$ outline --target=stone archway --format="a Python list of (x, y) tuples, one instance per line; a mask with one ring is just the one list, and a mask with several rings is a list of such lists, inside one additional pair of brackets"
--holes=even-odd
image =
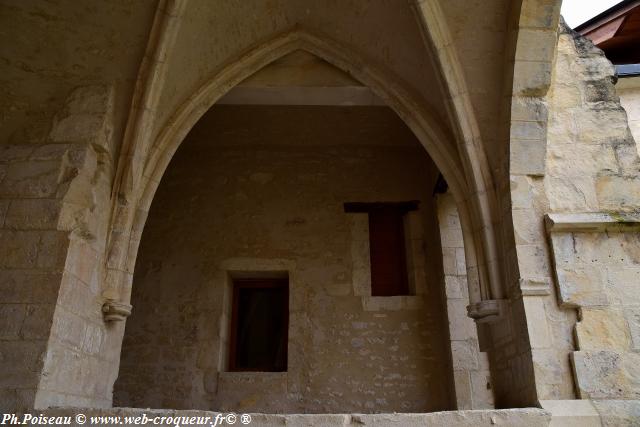
[[(557, 33), (560, 0), (472, 2), (417, 0), (408, 3), (358, 0), (302, 2), (287, 0), (268, 2), (189, 2), (185, 0), (161, 0), (143, 5), (79, 9), (67, 4), (48, 4), (51, 26), (38, 26), (31, 18), (41, 17), (38, 4), (11, 8), (7, 16), (13, 23), (9, 34), (19, 46), (6, 58), (13, 91), (5, 106), (12, 121), (4, 134), (9, 137), (0, 165), (3, 189), (0, 216), (4, 223), (2, 285), (10, 291), (2, 302), (11, 330), (1, 349), (11, 378), (1, 388), (10, 406), (33, 409), (54, 406), (110, 407), (125, 320), (130, 311), (129, 296), (140, 236), (157, 183), (190, 124), (243, 75), (251, 61), (269, 60), (265, 45), (277, 52), (292, 46), (313, 51), (368, 81), (412, 128), (446, 172), (462, 219), (470, 276), (471, 315), (491, 325), (478, 327), (481, 346), (491, 354), (497, 406), (529, 406), (557, 400), (604, 396), (593, 393), (592, 385), (607, 398), (623, 393), (587, 357), (603, 350), (635, 367), (627, 342), (609, 343), (601, 333), (589, 335), (597, 320), (625, 326), (623, 336), (636, 330), (633, 318), (612, 317), (614, 306), (571, 300), (556, 245), (570, 234), (584, 234), (583, 221), (591, 221), (589, 233), (617, 231), (620, 220), (636, 230), (637, 190), (637, 163), (612, 83), (615, 77), (609, 63), (563, 25)], [(56, 44), (53, 55), (64, 59), (66, 46), (94, 56), (89, 67), (38, 56), (37, 37), (19, 37), (21, 29), (39, 27)], [(587, 116), (588, 128), (568, 129), (559, 114), (576, 107), (576, 122)], [(578, 143), (558, 161), (557, 149), (569, 140)], [(603, 149), (601, 153), (574, 148), (586, 141)], [(637, 282), (625, 275), (606, 289)], [(607, 283), (583, 275), (587, 284), (604, 287)], [(45, 89), (35, 97), (30, 80)], [(583, 96), (562, 100), (568, 89)], [(590, 170), (584, 171), (585, 152), (591, 155)], [(57, 94), (45, 104), (40, 102), (45, 93)], [(626, 242), (622, 233), (607, 240)], [(574, 195), (587, 187), (590, 197)], [(608, 114), (592, 120), (605, 106)], [(107, 35), (115, 30), (121, 43)], [(505, 316), (491, 323), (504, 307)], [(87, 28), (98, 21), (105, 26)]]
[[(446, 140), (447, 136), (411, 96), (398, 85), (386, 84), (381, 74), (371, 71), (364, 72), (350, 64), (355, 56), (309, 34), (297, 32), (276, 38), (265, 47), (241, 60), (239, 64), (234, 64), (203, 87), (176, 115), (177, 119), (163, 131), (150, 157), (147, 168), (150, 172), (143, 178), (145, 186), (142, 191), (133, 221), (137, 228), (133, 229), (128, 263), (131, 267), (129, 274), (133, 274), (133, 267), (143, 227), (147, 217), (151, 202), (164, 172), (184, 137), (205, 112), (232, 86), (224, 80), (232, 77), (235, 84), (251, 75), (273, 61), (297, 50), (307, 51), (348, 72), (374, 90), (378, 96), (388, 103), (403, 120), (427, 149), (428, 154), (434, 151), (435, 163), (444, 169), (453, 193), (463, 200), (467, 191), (460, 173), (454, 165), (453, 157), (437, 142)], [(477, 264), (474, 260), (473, 239), (467, 235), (465, 250), (469, 252), (469, 275), (477, 274)], [(469, 293), (477, 297), (483, 293), (478, 290), (479, 281), (471, 279)], [(128, 304), (131, 297), (130, 285), (119, 298), (121, 303)], [(468, 230), (472, 227), (466, 224), (464, 228)]]
[[(441, 76), (447, 89), (447, 95), (451, 100), (457, 141), (465, 175), (471, 192), (467, 203), (471, 205), (469, 212), (474, 212), (478, 218), (467, 218), (467, 209), (459, 209), (464, 224), (479, 221), (473, 224), (473, 234), (478, 244), (476, 248), (480, 265), (476, 274), (470, 274), (470, 279), (477, 275), (481, 283), (478, 295), (470, 294), (471, 302), (469, 314), (476, 319), (502, 315), (504, 310), (501, 300), (505, 297), (505, 284), (500, 269), (499, 240), (494, 227), (498, 209), (493, 179), (489, 167), (482, 138), (462, 68), (442, 8), (438, 2), (417, 0), (411, 4), (417, 12), (423, 33), (436, 50)], [(475, 268), (473, 262), (470, 267)], [(465, 242), (471, 239), (465, 238)]]
[[(446, 326), (441, 295), (442, 284), (435, 267), (440, 259), (430, 194), (438, 173), (423, 148), (394, 112), (384, 106), (216, 105), (202, 117), (176, 152), (155, 195), (140, 245), (132, 292), (133, 315), (127, 320), (119, 378), (114, 389), (114, 403), (120, 406), (233, 410), (245, 409), (257, 412), (418, 412), (453, 409), (447, 388), (451, 374), (447, 361)], [(233, 279), (274, 275), (288, 279), (290, 298), (289, 308), (288, 365), (286, 373), (236, 373), (228, 362), (233, 352), (229, 349), (231, 293)], [(352, 200), (370, 202), (402, 199), (420, 200), (417, 209), (404, 215), (409, 293), (386, 297), (373, 295), (369, 254), (369, 222), (366, 213), (343, 212), (343, 203)], [(185, 349), (189, 355), (199, 354), (197, 363), (172, 349)], [(389, 342), (388, 357), (379, 358), (379, 347)], [(393, 371), (386, 387), (375, 379)], [(474, 327), (462, 310), (454, 314)]]
[[(454, 157), (438, 142), (446, 140), (447, 136), (420, 105), (409, 93), (382, 73), (361, 65), (365, 61), (336, 45), (304, 32), (294, 32), (276, 38), (269, 43), (231, 65), (204, 86), (180, 109), (171, 123), (161, 134), (158, 141), (154, 146), (143, 175), (143, 185), (133, 221), (132, 238), (129, 249), (127, 266), (133, 266), (142, 231), (150, 205), (161, 178), (170, 160), (185, 136), (198, 119), (231, 87), (275, 60), (297, 50), (307, 51), (348, 72), (368, 86), (394, 110), (405, 122), (433, 157), (435, 162), (443, 171), (456, 198), (463, 201), (468, 193), (464, 178), (455, 164)], [(461, 209), (463, 216), (463, 228), (467, 231), (465, 249), (468, 253), (469, 286), (472, 302), (480, 302), (482, 295), (489, 295), (491, 291), (479, 289), (480, 281), (472, 277), (478, 274), (478, 265), (475, 261), (474, 238), (468, 230), (474, 228), (469, 222), (468, 206), (463, 202)], [(121, 303), (128, 304), (131, 290), (129, 285), (118, 298)]]
[[(478, 317), (499, 315), (500, 306), (496, 300), (501, 294), (501, 281), (494, 268), (497, 261), (491, 209), (490, 173), (475, 173), (483, 168), (478, 163), (480, 144), (463, 144), (459, 149), (462, 154), (439, 143), (451, 139), (431, 117), (428, 110), (393, 75), (379, 70), (373, 64), (344, 47), (323, 37), (299, 30), (283, 34), (245, 54), (217, 73), (215, 77), (197, 91), (177, 110), (156, 139), (150, 129), (154, 121), (154, 110), (163, 77), (163, 65), (180, 24), (180, 15), (186, 3), (178, 0), (161, 4), (150, 40), (147, 58), (154, 58), (143, 64), (131, 113), (112, 194), (112, 207), (104, 265), (106, 272), (103, 283), (104, 313), (107, 320), (125, 319), (128, 314), (133, 271), (138, 247), (147, 212), (159, 180), (173, 153), (193, 124), (221, 96), (236, 83), (273, 60), (293, 50), (306, 50), (323, 58), (352, 74), (374, 90), (409, 126), (433, 158), (446, 177), (458, 204), (465, 238), (465, 248), (470, 288), (469, 292), (473, 314)], [(119, 352), (123, 331), (122, 325), (113, 322), (107, 327), (106, 338), (113, 352)], [(471, 156), (476, 172), (467, 173), (469, 161), (460, 162), (459, 158), (469, 158), (468, 150), (477, 153)], [(110, 376), (115, 379), (118, 364), (111, 361)], [(83, 254), (69, 254), (72, 259)]]
[[(498, 315), (498, 307), (495, 302), (487, 304), (481, 302), (502, 294), (495, 268), (496, 260), (488, 262), (487, 254), (496, 252), (488, 204), (491, 192), (483, 189), (491, 187), (470, 178), (462, 171), (466, 168), (456, 161), (457, 156), (439, 142), (449, 140), (448, 136), (421, 105), (397, 80), (370, 65), (362, 58), (339, 45), (306, 32), (296, 31), (276, 38), (245, 55), (238, 61), (227, 67), (201, 88), (177, 111), (166, 128), (161, 133), (141, 166), (137, 156), (125, 157), (127, 161), (121, 164), (119, 176), (132, 180), (136, 175), (140, 176), (138, 185), (132, 187), (130, 182), (118, 181), (122, 188), (113, 192), (120, 195), (115, 200), (127, 200), (126, 205), (114, 206), (112, 223), (125, 226), (111, 234), (109, 259), (108, 264), (116, 268), (108, 268), (105, 298), (126, 303), (130, 289), (130, 271), (135, 261), (136, 247), (148, 208), (163, 172), (183, 138), (200, 116), (234, 85), (276, 59), (296, 50), (305, 50), (322, 58), (353, 75), (376, 93), (403, 119), (416, 135), (445, 176), (459, 204), (466, 241), (467, 260), (471, 277), (479, 277), (473, 283), (470, 293), (474, 316)], [(488, 174), (483, 174), (483, 182), (490, 178)]]

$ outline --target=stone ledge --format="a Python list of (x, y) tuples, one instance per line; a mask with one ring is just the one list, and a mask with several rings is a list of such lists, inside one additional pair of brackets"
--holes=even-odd
[(640, 213), (620, 212), (593, 212), (591, 213), (554, 213), (545, 215), (545, 225), (548, 232), (592, 232), (615, 231), (635, 231), (640, 230)]
[(579, 427), (597, 427), (601, 426), (600, 415), (590, 400), (541, 400), (540, 404), (542, 408), (550, 412), (552, 416), (552, 420), (550, 426)]
[(541, 400), (540, 404), (542, 408), (550, 412), (552, 416), (550, 427), (578, 427), (623, 426), (637, 426), (640, 422), (640, 400)]
[(519, 281), (519, 286), (522, 296), (545, 296), (550, 295), (551, 291), (551, 285), (548, 279), (545, 278), (541, 279), (524, 279), (522, 277)]

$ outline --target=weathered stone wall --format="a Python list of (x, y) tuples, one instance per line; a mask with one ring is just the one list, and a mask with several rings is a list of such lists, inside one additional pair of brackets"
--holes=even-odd
[[(549, 143), (553, 150), (549, 166), (554, 168), (554, 179), (546, 185), (552, 211), (602, 211), (615, 213), (614, 217), (622, 212), (636, 211), (640, 206), (640, 164), (636, 145), (628, 129), (625, 112), (620, 106), (613, 85), (613, 67), (589, 41), (566, 33), (560, 38), (557, 79), (559, 87), (565, 91), (562, 97), (558, 96)], [(561, 233), (552, 237), (560, 299), (563, 305), (578, 307), (580, 320), (576, 325), (576, 352), (573, 357), (578, 393), (581, 398), (638, 398), (638, 373), (629, 367), (638, 363), (630, 339), (635, 333), (638, 302), (632, 289), (640, 277), (637, 253), (639, 235), (626, 233), (587, 234), (573, 233), (563, 239)], [(568, 237), (572, 243), (570, 247), (560, 248)], [(568, 82), (569, 75), (574, 79), (576, 71), (580, 79)], [(574, 156), (578, 147), (581, 156)], [(605, 226), (600, 233), (609, 229)]]
[[(593, 44), (562, 25), (558, 45), (557, 58), (549, 100), (548, 140), (545, 176), (535, 187), (533, 197), (535, 209), (527, 213), (531, 227), (528, 236), (540, 239), (542, 223), (535, 218), (542, 211), (549, 213), (547, 229), (553, 251), (550, 255), (546, 250), (532, 255), (528, 260), (532, 269), (539, 271), (543, 283), (550, 275), (557, 288), (557, 303), (552, 302), (554, 296), (546, 297), (535, 321), (529, 328), (533, 350), (540, 397), (551, 398), (559, 395), (553, 390), (575, 381), (578, 398), (638, 398), (638, 362), (631, 337), (635, 334), (638, 305), (635, 287), (640, 277), (637, 252), (639, 235), (632, 229), (637, 221), (635, 214), (640, 206), (640, 165), (637, 148), (628, 128), (626, 115), (614, 90), (614, 68)], [(567, 349), (571, 357), (572, 379), (567, 368)], [(548, 262), (549, 256), (553, 261), (555, 271)], [(546, 319), (547, 326), (537, 319)]]
[[(353, 228), (354, 215), (343, 212), (343, 202), (422, 200), (418, 221), (431, 231), (435, 224), (435, 211), (426, 209), (437, 173), (425, 152), (401, 121), (386, 107), (243, 107), (219, 106), (205, 116), (183, 143), (163, 178), (148, 217), (135, 270), (132, 301), (134, 311), (127, 324), (120, 374), (115, 393), (115, 405), (278, 412), (417, 412), (450, 409), (449, 384), (451, 379), (439, 274), (431, 265), (440, 260), (440, 250), (425, 254), (418, 246), (423, 271), (416, 276), (416, 295), (404, 297), (374, 297), (360, 293), (366, 286), (366, 279), (359, 280), (354, 270), (362, 227)], [(226, 373), (229, 297), (229, 272), (236, 274), (245, 271), (288, 270), (290, 287), (289, 369), (286, 373)], [(408, 236), (437, 244), (437, 237), (414, 230)]]
[(561, 304), (578, 307), (580, 318), (575, 327), (576, 351), (572, 355), (579, 397), (594, 399), (640, 398), (640, 359), (636, 353), (640, 348), (640, 299), (636, 288), (640, 280), (640, 233), (611, 230), (607, 233), (602, 230), (587, 233), (565, 230), (551, 233)]
[[(108, 379), (95, 374), (101, 371), (98, 360), (105, 357), (104, 338), (105, 328), (100, 311), (100, 258), (104, 252), (109, 208), (112, 159), (108, 151), (111, 141), (112, 90), (101, 86), (88, 86), (75, 89), (68, 98), (64, 108), (58, 113), (46, 138), (19, 144), (5, 145), (0, 147), (0, 206), (2, 227), (0, 231), (0, 291), (3, 300), (0, 306), (2, 378), (0, 399), (3, 409), (29, 408), (35, 405), (72, 402), (98, 406), (109, 405)], [(69, 378), (83, 378), (74, 384)]]
[(558, 46), (558, 55), (552, 96), (548, 138), (547, 174), (545, 178), (545, 188), (550, 210), (558, 212), (575, 212), (632, 210), (640, 206), (640, 195), (637, 191), (638, 175), (638, 155), (635, 142), (630, 133), (625, 112), (621, 106), (613, 84), (614, 69), (601, 52), (588, 41), (570, 32), (564, 27)]

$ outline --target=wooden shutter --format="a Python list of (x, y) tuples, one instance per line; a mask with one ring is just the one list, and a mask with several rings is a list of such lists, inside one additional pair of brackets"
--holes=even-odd
[(373, 296), (409, 295), (408, 285), (404, 234), (403, 211), (393, 206), (375, 208), (369, 211), (369, 228), (371, 271), (371, 287)]

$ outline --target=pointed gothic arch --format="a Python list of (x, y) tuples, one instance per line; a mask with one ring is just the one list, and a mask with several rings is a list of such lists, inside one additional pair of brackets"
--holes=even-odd
[(403, 85), (401, 81), (390, 73), (380, 70), (352, 51), (336, 42), (308, 32), (298, 30), (279, 35), (244, 54), (217, 73), (185, 101), (176, 111), (153, 143), (148, 145), (148, 155), (140, 159), (136, 156), (124, 157), (129, 160), (119, 165), (119, 176), (134, 177), (134, 161), (142, 161), (142, 166), (138, 165), (140, 178), (127, 185), (122, 181), (117, 182), (121, 187), (113, 192), (119, 196), (116, 200), (127, 200), (128, 207), (121, 209), (115, 208), (112, 224), (125, 224), (124, 230), (112, 231), (111, 236), (105, 297), (125, 306), (129, 303), (133, 270), (141, 234), (150, 205), (161, 178), (173, 155), (191, 129), (203, 114), (234, 86), (276, 60), (296, 50), (305, 50), (353, 76), (377, 94), (407, 125), (425, 148), (445, 177), (460, 207), (468, 266), (472, 276), (480, 276), (478, 280), (469, 280), (471, 303), (475, 304), (491, 297), (492, 293), (488, 286), (487, 263), (478, 261), (487, 252), (477, 243), (480, 236), (477, 231), (491, 229), (491, 220), (478, 225), (478, 219), (485, 218), (482, 213), (474, 211), (478, 205), (474, 200), (477, 190), (468, 184), (469, 178), (456, 153), (451, 150), (451, 137), (422, 104)]

